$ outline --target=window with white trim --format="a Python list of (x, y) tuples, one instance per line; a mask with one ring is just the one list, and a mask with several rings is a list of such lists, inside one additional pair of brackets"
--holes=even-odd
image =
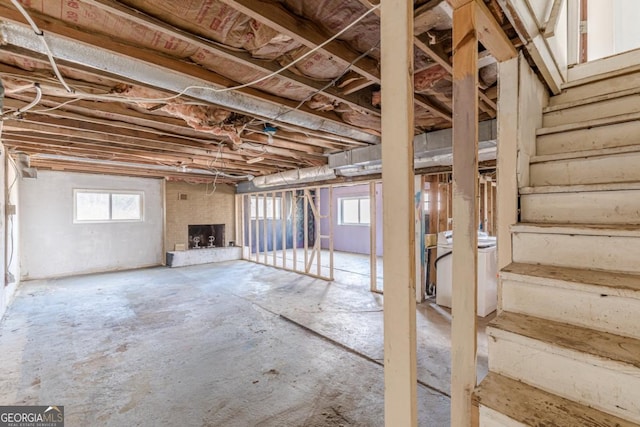
[(339, 214), (339, 225), (370, 225), (370, 198), (368, 197), (352, 197), (338, 198)]
[[(250, 197), (250, 205), (251, 219), (265, 219), (265, 198), (266, 200), (266, 219), (270, 219), (281, 220), (281, 213), (282, 199), (280, 196), (274, 197), (268, 197), (258, 196), (256, 197)], [(275, 216), (274, 213), (274, 202), (275, 204)]]
[(143, 220), (143, 208), (144, 196), (143, 192), (133, 191), (94, 190), (74, 189), (74, 222), (79, 223), (104, 222), (134, 222)]

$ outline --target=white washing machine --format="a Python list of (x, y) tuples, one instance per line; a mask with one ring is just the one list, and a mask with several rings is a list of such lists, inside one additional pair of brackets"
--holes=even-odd
[[(477, 315), (484, 317), (496, 310), (497, 306), (497, 269), (496, 238), (488, 236), (484, 233), (478, 232), (478, 285)], [(437, 277), (436, 298), (437, 304), (451, 309), (452, 289), (452, 258), (453, 240), (452, 235), (449, 231), (438, 234), (438, 242), (436, 266)]]

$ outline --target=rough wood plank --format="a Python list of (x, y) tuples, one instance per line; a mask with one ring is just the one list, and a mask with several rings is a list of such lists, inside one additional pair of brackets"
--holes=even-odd
[[(511, 263), (512, 259), (511, 252), (512, 247), (510, 226), (518, 221), (518, 210), (517, 153), (518, 149), (517, 145), (518, 125), (520, 118), (518, 110), (518, 98), (520, 58), (517, 57), (499, 64), (498, 128), (497, 177), (498, 183), (496, 201), (497, 241), (498, 271), (503, 267)], [(498, 311), (501, 311), (501, 292), (498, 288)]]
[(595, 128), (598, 127), (624, 123), (627, 122), (640, 120), (640, 113), (630, 113), (614, 116), (573, 123), (566, 124), (545, 128), (542, 127), (537, 129), (536, 135), (541, 136), (556, 133), (561, 133), (578, 130)]
[(640, 151), (620, 154), (582, 158), (578, 158), (530, 164), (530, 186), (544, 186), (551, 185), (556, 186), (571, 185), (604, 184), (627, 182), (640, 182), (640, 168), (636, 167), (640, 159)]
[(513, 258), (515, 262), (547, 264), (566, 267), (602, 270), (613, 270), (621, 272), (636, 273), (640, 272), (640, 267), (637, 262), (640, 251), (639, 232), (632, 236), (586, 235), (575, 235), (538, 232), (540, 233), (514, 233), (513, 238)]
[(543, 109), (543, 113), (549, 113), (585, 105), (597, 103), (627, 96), (640, 94), (640, 87), (632, 87), (627, 89), (615, 91), (612, 87), (609, 92), (597, 95), (592, 94), (592, 93), (587, 96), (577, 99), (560, 103), (556, 100), (557, 96), (550, 99), (550, 105)]
[(491, 13), (482, 0), (475, 0), (477, 23), (476, 29), (477, 31), (477, 36), (480, 41), (491, 53), (499, 62), (517, 57), (517, 53), (513, 45)]
[(551, 223), (547, 224), (535, 223), (525, 223), (521, 222), (512, 226), (511, 229), (513, 233), (536, 233), (573, 235), (601, 236), (640, 237), (640, 228), (638, 225), (616, 224), (557, 224)]
[(479, 405), (486, 407), (506, 416), (522, 425), (531, 426), (564, 426), (579, 425), (585, 427), (633, 427), (638, 425), (625, 420), (583, 405), (498, 374), (490, 372), (475, 392), (474, 399)]
[(596, 286), (627, 290), (635, 292), (640, 292), (640, 275), (636, 274), (618, 272), (593, 270), (555, 266), (520, 263), (512, 263), (501, 270), (501, 277), (514, 280), (519, 276), (528, 276), (543, 279), (547, 279), (555, 284), (559, 281), (571, 283), (592, 285)]
[(604, 95), (635, 88), (640, 85), (640, 64), (631, 68), (627, 68), (620, 70), (615, 74), (602, 76), (603, 78), (587, 82), (583, 84), (575, 86), (565, 86), (560, 94), (555, 96), (550, 99), (550, 105), (552, 106), (579, 101), (585, 98)]
[(591, 149), (587, 149), (579, 151), (568, 152), (553, 154), (540, 155), (532, 157), (530, 160), (532, 164), (537, 163), (549, 162), (563, 160), (575, 159), (591, 157), (597, 157), (640, 152), (640, 144), (635, 145), (617, 146), (611, 148)]
[[(544, 269), (536, 272), (552, 277), (544, 277), (502, 272), (504, 311), (518, 313), (609, 333), (640, 339), (640, 325), (637, 321), (637, 314), (640, 310), (640, 293), (638, 276), (626, 282), (635, 285), (636, 289), (617, 287), (613, 284), (620, 282), (619, 277), (620, 273), (610, 272), (596, 272), (601, 276), (605, 276), (612, 281), (604, 286), (578, 282), (573, 278), (561, 281), (560, 277), (566, 277), (567, 271), (579, 269), (564, 269), (557, 267), (551, 267), (557, 269), (552, 271)], [(551, 272), (558, 272), (558, 278), (552, 276)], [(578, 273), (579, 277), (584, 277), (585, 274)], [(594, 270), (584, 270), (591, 274)]]
[(474, 3), (469, 3), (454, 10), (453, 41), (454, 56), (453, 63), (453, 232), (456, 237), (453, 242), (452, 333), (451, 426), (456, 427), (471, 426), (474, 410), (471, 397), (476, 384), (476, 366), (477, 338), (476, 329), (477, 297), (477, 249), (478, 199), (477, 195), (478, 171), (478, 99), (477, 88), (478, 84), (477, 63), (478, 59), (477, 46), (477, 9)]
[(594, 192), (608, 192), (615, 191), (638, 190), (640, 189), (640, 182), (631, 182), (629, 183), (595, 184), (587, 185), (559, 186), (524, 187), (519, 190), (521, 195), (538, 194), (567, 193)]
[(640, 88), (636, 91), (631, 91), (627, 94), (620, 94), (620, 96), (598, 97), (592, 102), (575, 105), (545, 113), (543, 119), (543, 127), (548, 128), (566, 124), (571, 124), (579, 122), (601, 119), (605, 117), (617, 116), (625, 114), (640, 113)]
[(640, 190), (622, 191), (568, 192), (558, 193), (530, 194), (521, 196), (521, 220), (527, 222), (569, 223), (574, 224), (586, 223), (611, 224), (640, 224)]
[(381, 72), (384, 83), (382, 93), (382, 177), (383, 193), (384, 283), (384, 341), (385, 423), (387, 427), (417, 425), (416, 324), (414, 221), (413, 189), (414, 185), (413, 160), (414, 117), (413, 94), (413, 3), (402, 0), (381, 0)]
[[(637, 119), (630, 117), (632, 121), (624, 121), (612, 124), (605, 123), (602, 126), (581, 128), (564, 132), (554, 133), (550, 133), (538, 136), (536, 144), (538, 155), (551, 155), (567, 153), (576, 153), (577, 157), (581, 152), (586, 151), (588, 156), (588, 150), (601, 150), (610, 149), (633, 146), (639, 143), (638, 136), (640, 133), (640, 114)], [(620, 148), (620, 153), (625, 152), (624, 149)]]

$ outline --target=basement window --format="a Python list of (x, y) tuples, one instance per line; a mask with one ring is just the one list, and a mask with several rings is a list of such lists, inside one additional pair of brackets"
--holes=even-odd
[[(250, 200), (251, 204), (250, 209), (251, 215), (251, 219), (262, 219), (281, 220), (281, 211), (282, 199), (280, 196), (276, 197), (265, 197), (259, 196), (257, 197), (251, 197)], [(266, 200), (266, 218), (265, 215), (265, 198)], [(274, 213), (274, 202), (275, 204), (275, 216)]]
[(93, 190), (74, 189), (74, 223), (101, 222), (134, 222), (143, 220), (143, 192), (129, 191)]
[(339, 216), (339, 225), (370, 225), (370, 197), (350, 197), (348, 198), (338, 198)]

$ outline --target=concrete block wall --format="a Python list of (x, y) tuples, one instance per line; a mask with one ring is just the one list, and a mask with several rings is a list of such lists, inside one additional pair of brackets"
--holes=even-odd
[[(165, 247), (168, 252), (174, 250), (176, 244), (183, 244), (188, 248), (188, 225), (203, 224), (225, 224), (225, 246), (231, 241), (235, 241), (235, 188), (231, 186), (218, 184), (214, 191), (212, 185), (168, 181), (166, 185), (166, 231)], [(180, 200), (179, 194), (186, 195), (186, 200)]]

